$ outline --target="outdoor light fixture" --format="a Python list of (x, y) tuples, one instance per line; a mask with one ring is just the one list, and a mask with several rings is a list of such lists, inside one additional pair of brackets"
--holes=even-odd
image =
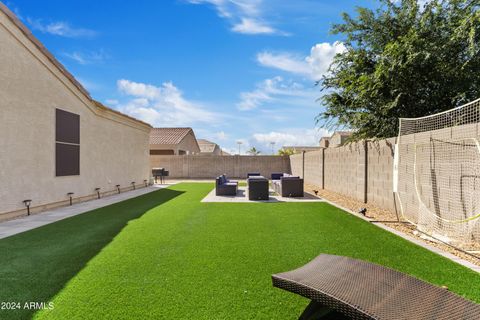
[(313, 190), (316, 196), (317, 196), (319, 191), (317, 190)]
[(364, 216), (366, 216), (367, 208), (361, 208), (359, 211), (359, 213), (363, 215)]
[(137, 189), (135, 187), (135, 182), (134, 181), (132, 182), (131, 183), (133, 187), (133, 190)]
[(145, 186), (146, 187), (148, 187), (147, 180), (147, 179), (144, 180)]
[(100, 199), (100, 192), (99, 192), (101, 188), (97, 187), (98, 188), (95, 188), (96, 193), (97, 191), (97, 198)]
[(71, 192), (69, 192), (68, 191), (67, 196), (69, 196), (70, 207), (72, 204), (72, 195), (75, 193)]
[(116, 187), (119, 194), (120, 194), (121, 190), (120, 189), (120, 185), (118, 184), (117, 183)]
[(23, 202), (25, 205), (27, 209), (27, 214), (29, 217), (30, 213), (30, 207), (32, 200), (30, 199), (26, 199), (28, 200), (23, 200)]

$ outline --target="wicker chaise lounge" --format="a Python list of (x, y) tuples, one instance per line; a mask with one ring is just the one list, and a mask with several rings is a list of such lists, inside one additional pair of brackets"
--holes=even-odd
[(323, 317), (327, 319), (391, 319), (395, 320), (406, 319), (428, 319), (435, 320), (446, 319), (450, 320), (459, 319), (480, 319), (480, 306), (440, 287), (435, 286), (389, 268), (363, 261), (339, 256), (322, 254), (302, 267), (289, 272), (272, 275), (273, 286), (295, 293), (310, 299), (310, 303), (299, 319), (319, 319)]

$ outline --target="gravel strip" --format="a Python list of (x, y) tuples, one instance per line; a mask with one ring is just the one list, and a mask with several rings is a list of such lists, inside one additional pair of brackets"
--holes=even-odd
[(375, 205), (370, 204), (366, 204), (362, 202), (329, 190), (323, 190), (315, 185), (305, 184), (305, 191), (315, 195), (314, 189), (316, 191), (318, 196), (337, 204), (354, 212), (358, 212), (362, 208), (366, 208), (367, 212), (366, 217), (373, 221), (377, 221), (391, 228), (411, 236), (441, 250), (455, 255), (476, 265), (480, 266), (480, 257), (476, 258), (441, 242), (431, 241), (420, 236), (422, 234), (417, 231), (415, 226), (405, 221), (401, 221), (394, 212), (376, 207)]

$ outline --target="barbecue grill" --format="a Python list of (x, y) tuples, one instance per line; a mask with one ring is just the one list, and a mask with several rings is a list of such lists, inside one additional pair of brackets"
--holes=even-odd
[(152, 176), (154, 177), (155, 181), (156, 184), (157, 182), (157, 178), (160, 178), (160, 182), (162, 185), (165, 181), (165, 177), (169, 176), (169, 171), (165, 170), (165, 168), (152, 168)]

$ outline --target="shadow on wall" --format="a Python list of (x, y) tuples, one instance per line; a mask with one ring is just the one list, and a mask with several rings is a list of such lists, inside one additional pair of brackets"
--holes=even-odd
[(127, 224), (131, 220), (139, 218), (149, 210), (162, 204), (178, 196), (184, 192), (167, 189), (164, 189), (98, 209), (23, 233), (0, 240), (0, 302), (20, 302), (22, 308), (15, 310), (0, 310), (0, 319), (28, 319), (32, 317), (36, 310), (23, 309), (24, 302), (43, 302), (47, 303), (95, 256), (115, 238)]

